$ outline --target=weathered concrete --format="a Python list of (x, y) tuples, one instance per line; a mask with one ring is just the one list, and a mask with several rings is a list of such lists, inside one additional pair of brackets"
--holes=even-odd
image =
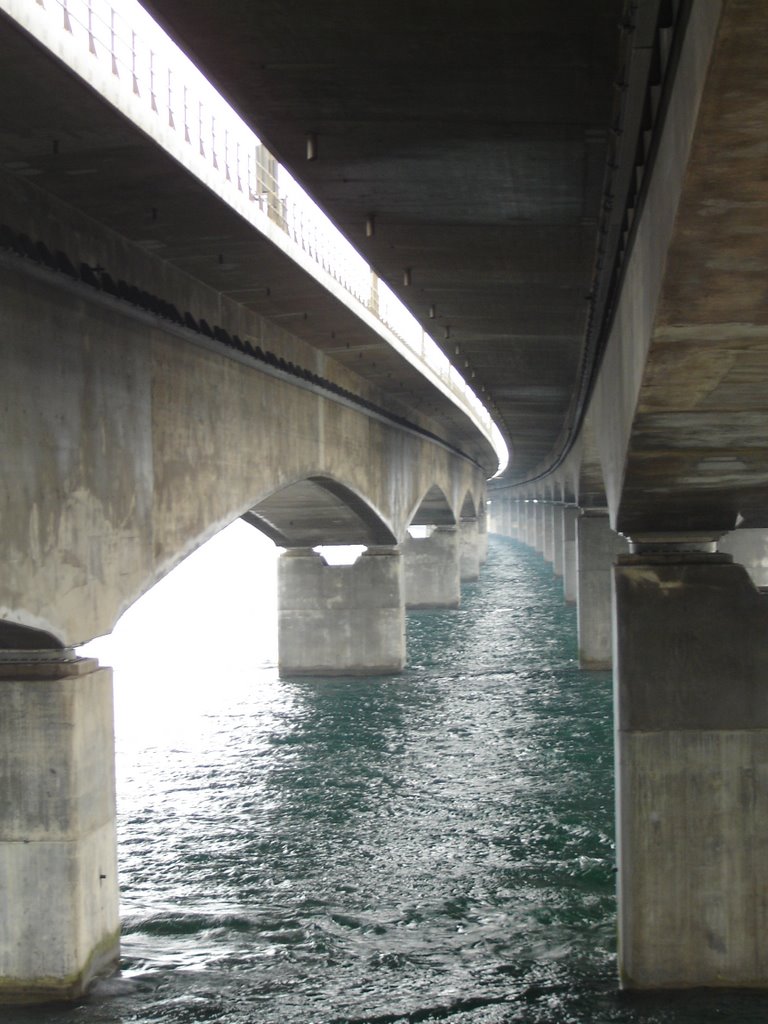
[(579, 658), (582, 669), (609, 670), (612, 664), (612, 626), (611, 571), (617, 555), (626, 552), (628, 543), (611, 529), (607, 511), (591, 510), (582, 512), (576, 524), (577, 570), (577, 613)]
[(764, 529), (747, 529), (735, 530), (721, 537), (718, 543), (718, 550), (731, 555), (734, 561), (744, 566), (753, 582), (757, 587), (768, 587), (768, 532)]
[(479, 543), (477, 520), (473, 519), (462, 518), (460, 522), (459, 533), (460, 577), (462, 582), (469, 582), (479, 579), (480, 570)]
[(280, 674), (286, 676), (313, 675), (371, 675), (395, 673), (402, 670), (406, 661), (403, 562), (399, 549), (393, 548), (368, 548), (353, 565), (328, 566), (321, 556), (310, 549), (290, 549), (280, 557), (278, 565), (278, 641)]
[(119, 948), (118, 888), (116, 858), (113, 717), (111, 669), (100, 669), (92, 659), (53, 663), (0, 663), (0, 872), (0, 1002), (36, 1002), (82, 996), (93, 976), (117, 967)]
[(576, 537), (576, 523), (579, 513), (578, 507), (570, 505), (564, 508), (563, 515), (563, 580), (564, 598), (567, 603), (574, 603), (577, 599), (577, 560)]
[[(0, 258), (0, 293), (3, 315), (0, 361), (4, 400), (0, 429), (6, 500), (0, 537), (0, 646), (19, 646), (2, 640), (5, 623), (43, 631), (66, 647), (108, 632), (131, 603), (198, 546), (236, 518), (248, 513), (284, 547), (323, 543), (387, 544), (403, 539), (414, 510), (433, 486), (440, 486), (456, 516), (469, 489), (480, 501), (484, 484), (478, 467), (447, 449), (328, 394), (252, 364), (235, 352), (192, 341), (184, 330), (53, 273), (34, 273), (21, 261), (5, 265)], [(245, 310), (219, 300), (227, 328), (268, 347), (268, 325), (255, 323)], [(174, 275), (159, 267), (170, 299), (176, 298)], [(190, 283), (178, 306), (198, 308)], [(133, 250), (115, 239), (126, 261)]]
[(655, 164), (638, 223), (592, 405), (613, 527), (631, 536), (656, 531), (732, 530), (740, 515), (747, 526), (767, 526), (768, 440), (764, 378), (768, 357), (768, 320), (763, 286), (768, 268), (768, 183), (764, 175), (765, 109), (768, 98), (768, 6), (759, 0), (738, 3), (698, 0), (691, 9)]
[(756, 591), (743, 568), (724, 555), (622, 556), (615, 571), (617, 764), (617, 830), (619, 917), (619, 964), (622, 984), (629, 988), (768, 985), (768, 737), (768, 600)]
[(404, 565), (405, 591), (405, 602), (407, 608), (458, 608), (460, 603), (459, 535), (457, 527), (436, 527), (428, 537), (422, 538), (407, 537), (401, 546)]

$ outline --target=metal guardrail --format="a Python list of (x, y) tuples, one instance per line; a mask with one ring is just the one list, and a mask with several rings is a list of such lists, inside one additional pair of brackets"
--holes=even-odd
[(506, 445), (488, 410), (422, 326), (210, 83), (135, 0), (73, 0), (0, 0), (0, 7), (261, 232), (355, 312), (462, 410), (496, 450), (502, 471), (508, 460)]

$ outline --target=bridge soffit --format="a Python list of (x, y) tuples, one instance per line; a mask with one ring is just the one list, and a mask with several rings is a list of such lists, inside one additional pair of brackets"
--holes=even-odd
[(457, 518), (445, 493), (439, 485), (433, 484), (420, 499), (416, 508), (408, 517), (408, 525), (417, 526), (456, 526)]
[(320, 545), (396, 545), (397, 534), (385, 517), (369, 500), (347, 484), (324, 474), (312, 474), (276, 489), (256, 503), (242, 515), (243, 519), (267, 535), (277, 544), (284, 547), (314, 547)]

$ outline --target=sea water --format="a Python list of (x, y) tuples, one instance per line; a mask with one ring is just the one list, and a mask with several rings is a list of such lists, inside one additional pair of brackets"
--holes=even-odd
[(611, 675), (578, 670), (574, 609), (564, 604), (561, 585), (540, 557), (515, 541), (493, 537), (480, 582), (463, 586), (460, 610), (408, 614), (408, 668), (402, 675), (372, 679), (279, 679), (274, 654), (273, 560), (247, 578), (270, 594), (260, 605), (252, 594), (232, 594), (233, 582), (208, 583), (188, 610), (173, 633), (159, 604), (151, 612), (154, 647), (143, 632), (115, 657), (119, 850), (123, 929), (121, 974), (96, 984), (88, 999), (74, 1006), (0, 1010), (0, 1020), (23, 1024), (253, 1024), (456, 1022), (460, 1024), (601, 1024), (695, 1024), (768, 1021), (768, 998), (752, 994), (700, 992), (629, 997), (616, 988)]

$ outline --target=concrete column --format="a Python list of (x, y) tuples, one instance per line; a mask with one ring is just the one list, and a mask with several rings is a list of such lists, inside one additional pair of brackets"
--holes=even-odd
[(545, 537), (546, 533), (545, 522), (545, 505), (541, 500), (534, 503), (535, 513), (535, 525), (534, 546), (537, 552), (543, 555), (545, 548)]
[(537, 542), (538, 514), (538, 506), (533, 500), (529, 499), (526, 502), (526, 522), (527, 526), (526, 533), (526, 542), (529, 547), (536, 550)]
[(768, 531), (761, 529), (738, 529), (722, 537), (718, 544), (718, 550), (732, 555), (734, 561), (744, 566), (756, 586), (763, 587), (768, 587)]
[(95, 975), (116, 969), (119, 955), (119, 928), (116, 850), (113, 712), (111, 669), (100, 669), (95, 659), (77, 659), (69, 652), (4, 652), (0, 661), (0, 922), (0, 1003), (39, 1002), (80, 998)]
[(563, 580), (564, 596), (566, 603), (574, 603), (577, 599), (577, 557), (576, 534), (576, 524), (580, 509), (574, 505), (564, 507), (563, 516)]
[(743, 567), (731, 563), (730, 556), (680, 553), (622, 556), (615, 570), (617, 771), (617, 835), (619, 919), (619, 964), (622, 986), (629, 988), (768, 985), (768, 798), (768, 599), (756, 590)]
[(436, 527), (429, 537), (423, 538), (408, 537), (401, 547), (404, 563), (405, 585), (405, 602), (407, 608), (458, 608), (460, 603), (459, 536), (457, 527)]
[(559, 503), (553, 505), (553, 571), (556, 576), (562, 577), (564, 572), (563, 554), (564, 532), (564, 506)]
[(521, 540), (522, 538), (523, 525), (524, 503), (518, 499), (509, 502), (510, 512), (510, 526), (508, 536), (514, 539)]
[(576, 525), (577, 575), (577, 617), (580, 666), (585, 669), (602, 670), (610, 669), (612, 664), (612, 634), (611, 569), (618, 554), (627, 551), (626, 541), (615, 533), (610, 527), (607, 511), (591, 510), (582, 513)]
[(308, 548), (289, 549), (278, 561), (278, 641), (280, 673), (285, 676), (312, 675), (376, 675), (402, 671), (405, 663), (404, 573), (400, 551), (394, 547), (371, 547), (352, 565), (329, 566), (321, 556)]
[(487, 561), (488, 543), (488, 525), (487, 514), (478, 518), (478, 558), (480, 566)]
[(526, 499), (521, 502), (521, 528), (519, 538), (526, 545), (531, 546), (530, 540), (532, 529), (532, 523), (533, 515), (531, 503)]
[(479, 579), (480, 565), (478, 532), (477, 519), (461, 519), (459, 530), (460, 576), (461, 581), (473, 581)]
[(554, 513), (554, 505), (549, 501), (543, 504), (544, 514), (543, 524), (544, 532), (543, 555), (546, 562), (553, 563), (554, 559), (554, 542), (555, 538)]

